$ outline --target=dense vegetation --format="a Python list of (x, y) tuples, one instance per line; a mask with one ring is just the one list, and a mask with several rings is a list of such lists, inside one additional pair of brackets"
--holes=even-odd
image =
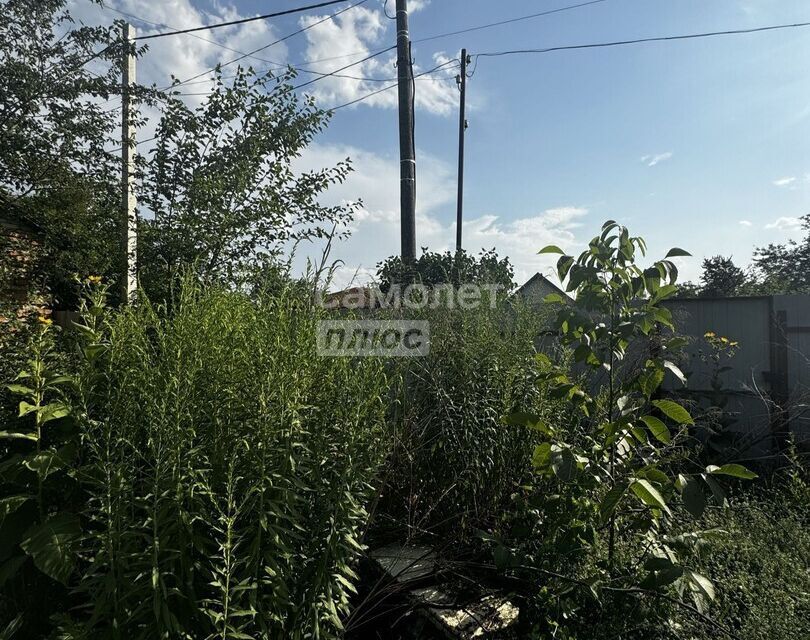
[(771, 244), (765, 247), (759, 247), (755, 251), (753, 264), (745, 270), (734, 263), (733, 258), (720, 255), (704, 259), (702, 264), (703, 270), (699, 284), (685, 283), (681, 295), (709, 297), (722, 297), (752, 295), (795, 294), (810, 294), (810, 214), (801, 217), (801, 225), (806, 235), (801, 241), (792, 240), (784, 244)]
[[(684, 379), (678, 360), (683, 343), (663, 302), (678, 293), (676, 250), (646, 265), (644, 241), (609, 221), (578, 257), (547, 246), (543, 253), (558, 254), (558, 275), (577, 305), (552, 295), (540, 310), (507, 295), (514, 288), (512, 264), (494, 253), (425, 253), (412, 265), (393, 257), (378, 266), (382, 289), (419, 282), (424, 295), (475, 283), (489, 292), (474, 309), (431, 304), (417, 310), (377, 310), (380, 318), (429, 321), (431, 352), (422, 358), (321, 357), (317, 352), (319, 320), (352, 314), (328, 311), (314, 302), (326, 266), (299, 280), (281, 263), (290, 242), (340, 236), (357, 205), (325, 206), (320, 197), (349, 174), (350, 163), (302, 174), (292, 172), (293, 161), (325, 126), (330, 116), (288, 90), (294, 72), (275, 77), (239, 70), (194, 111), (174, 96), (139, 86), (136, 101), (164, 105), (154, 148), (138, 159), (141, 202), (147, 206), (140, 224), (141, 286), (136, 305), (119, 306), (117, 203), (113, 112), (101, 105), (115, 95), (121, 44), (114, 30), (72, 25), (63, 0), (7, 0), (0, 15), (0, 214), (37, 229), (43, 259), (33, 261), (35, 285), (56, 307), (81, 308), (81, 319), (62, 330), (54, 325), (47, 310), (0, 308), (0, 555), (0, 640), (15, 638), (301, 638), (337, 638), (373, 630), (377, 604), (360, 574), (370, 545), (415, 542), (438, 548), (461, 581), (505, 591), (520, 607), (516, 637), (795, 640), (810, 636), (808, 470), (800, 453), (793, 452), (761, 477), (733, 460), (717, 466), (702, 431), (724, 411), (717, 401), (708, 413), (661, 387), (666, 376)], [(699, 295), (807, 290), (806, 242), (761, 249), (755, 272), (744, 272), (722, 256), (707, 261)], [(19, 265), (4, 263), (0, 275), (8, 279)], [(95, 61), (105, 73), (88, 72), (86, 62)]]

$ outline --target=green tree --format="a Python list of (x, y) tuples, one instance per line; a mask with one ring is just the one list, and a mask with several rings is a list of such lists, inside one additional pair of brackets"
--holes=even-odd
[[(556, 246), (545, 247), (540, 253), (562, 254), (557, 263), (559, 279), (566, 282), (566, 291), (576, 293), (576, 305), (560, 308), (555, 325), (562, 344), (589, 374), (584, 377), (572, 374), (569, 367), (543, 354), (537, 355), (538, 375), (551, 387), (550, 396), (566, 400), (580, 412), (581, 421), (574, 426), (547, 423), (532, 413), (515, 413), (506, 417), (506, 423), (534, 429), (545, 440), (534, 449), (533, 461), (539, 479), (537, 501), (546, 501), (548, 508), (540, 507), (547, 528), (546, 551), (534, 556), (535, 567), (562, 582), (560, 597), (571, 591), (571, 585), (585, 587), (595, 600), (629, 592), (659, 597), (673, 586), (680, 598), (692, 598), (700, 616), (714, 596), (714, 586), (689, 562), (704, 534), (672, 535), (676, 506), (700, 518), (710, 494), (721, 506), (726, 500), (717, 480), (718, 476), (755, 477), (740, 465), (702, 467), (694, 462), (673, 473), (673, 453), (683, 446), (694, 421), (685, 407), (674, 398), (662, 397), (660, 390), (666, 374), (686, 382), (676, 363), (685, 341), (673, 334), (672, 314), (662, 303), (676, 294), (677, 269), (671, 258), (690, 254), (677, 247), (645, 269), (636, 262), (646, 251), (646, 243), (610, 220), (579, 257), (566, 255)], [(597, 557), (606, 548), (606, 560), (586, 563), (587, 576), (568, 573), (574, 559), (584, 553)], [(510, 550), (496, 554), (496, 559), (521, 556)], [(550, 294), (546, 300), (550, 303), (560, 302), (560, 294)]]
[(802, 222), (802, 227), (806, 234), (805, 238), (800, 241), (791, 240), (785, 244), (770, 244), (764, 247), (757, 248), (754, 254), (754, 264), (761, 278), (761, 288), (768, 293), (810, 293), (810, 213), (801, 218)]
[(734, 264), (732, 257), (726, 257), (718, 255), (703, 260), (702, 264), (703, 272), (701, 279), (701, 289), (699, 295), (703, 297), (728, 297), (739, 295), (743, 292), (748, 281), (746, 274), (742, 269)]
[(377, 265), (377, 276), (382, 290), (386, 291), (394, 284), (405, 284), (415, 281), (427, 286), (434, 286), (442, 284), (452, 284), (456, 286), (464, 284), (499, 285), (506, 291), (514, 290), (514, 269), (508, 257), (500, 258), (494, 250), (482, 251), (477, 258), (463, 250), (459, 252), (430, 252), (423, 248), (423, 253), (412, 266), (405, 265), (400, 256), (392, 256)]
[(351, 170), (349, 158), (333, 167), (296, 173), (292, 165), (325, 127), (330, 115), (316, 107), (312, 98), (300, 100), (289, 84), (295, 75), (292, 70), (276, 78), (270, 74), (259, 76), (241, 68), (227, 87), (219, 76), (213, 91), (200, 106), (191, 109), (176, 97), (169, 97), (157, 129), (155, 147), (141, 162), (140, 201), (144, 209), (140, 229), (140, 281), (154, 299), (164, 297), (168, 285), (181, 268), (192, 267), (203, 281), (235, 284), (263, 268), (266, 263), (274, 260), (292, 243), (345, 233), (345, 224), (350, 221), (357, 204), (323, 205), (320, 200), (330, 186), (343, 182)]
[(117, 270), (115, 244), (117, 238), (115, 217), (118, 203), (117, 158), (106, 151), (113, 134), (117, 113), (103, 101), (113, 98), (118, 86), (120, 45), (113, 27), (75, 26), (63, 0), (7, 0), (0, 12), (0, 201), (0, 216), (38, 227), (43, 232), (43, 255), (36, 268), (41, 286), (50, 292), (57, 305), (75, 305), (78, 291), (72, 275), (77, 272), (113, 273)]

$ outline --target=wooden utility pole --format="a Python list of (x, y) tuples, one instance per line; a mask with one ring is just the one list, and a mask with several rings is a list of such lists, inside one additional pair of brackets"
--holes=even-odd
[(416, 199), (416, 166), (414, 136), (414, 98), (413, 75), (410, 47), (407, 0), (396, 0), (397, 51), (399, 113), (401, 228), (401, 255), (404, 263), (412, 263), (416, 256), (415, 205)]
[(125, 264), (122, 291), (125, 304), (134, 300), (137, 286), (137, 203), (134, 191), (134, 178), (135, 130), (132, 120), (132, 109), (131, 88), (136, 81), (136, 61), (133, 43), (134, 33), (133, 26), (125, 22), (122, 27), (123, 52), (122, 67), (122, 110), (121, 149), (122, 158), (121, 171), (122, 196), (121, 201), (121, 216), (123, 232), (123, 247), (125, 254)]
[(460, 92), (459, 133), (458, 184), (457, 207), (456, 250), (459, 253), (462, 249), (463, 194), (464, 172), (465, 134), (467, 128), (466, 111), (466, 86), (468, 57), (466, 48), (461, 50), (461, 61), (460, 74), (457, 79)]

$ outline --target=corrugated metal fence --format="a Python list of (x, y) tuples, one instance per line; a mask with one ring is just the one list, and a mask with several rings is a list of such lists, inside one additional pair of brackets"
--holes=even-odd
[[(783, 296), (680, 299), (669, 301), (666, 305), (673, 311), (678, 332), (692, 338), (687, 366), (689, 377), (686, 393), (705, 399), (716, 393), (715, 381), (719, 381), (727, 405), (726, 410), (733, 420), (730, 428), (738, 438), (738, 447), (751, 453), (763, 453), (782, 447), (791, 433), (799, 443), (810, 445), (810, 296)], [(711, 350), (704, 335), (710, 332), (738, 344), (735, 355), (718, 363), (711, 356)]]

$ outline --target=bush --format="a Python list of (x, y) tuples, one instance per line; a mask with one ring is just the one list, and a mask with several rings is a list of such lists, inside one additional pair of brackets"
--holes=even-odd
[(530, 470), (532, 431), (504, 425), (500, 417), (519, 406), (531, 406), (549, 417), (562, 409), (559, 403), (548, 402), (528, 366), (534, 354), (534, 341), (543, 326), (543, 316), (521, 306), (501, 302), (493, 309), (486, 303), (473, 310), (430, 309), (423, 314), (430, 323), (431, 345), (429, 356), (403, 362), (406, 391), (401, 399), (397, 446), (392, 459), (383, 511), (389, 519), (378, 524), (393, 524), (397, 534), (432, 539), (444, 535), (456, 540), (467, 536), (473, 528), (486, 525), (508, 501), (511, 493)]
[[(810, 538), (810, 530), (808, 469), (795, 464), (777, 474), (771, 481), (737, 496), (727, 511), (713, 510), (706, 515), (704, 527), (719, 527), (729, 533), (714, 540), (702, 555), (707, 573), (713, 574), (718, 585), (717, 600), (711, 612), (713, 617), (732, 629), (744, 640), (791, 640), (810, 637)], [(717, 637), (710, 627), (698, 625), (688, 616), (679, 616), (683, 627), (696, 639)]]
[[(76, 547), (81, 561), (66, 581), (70, 588), (67, 606), (54, 607), (66, 637), (304, 638), (337, 636), (356, 578), (352, 566), (361, 549), (359, 540), (367, 518), (365, 507), (389, 442), (385, 424), (389, 381), (381, 361), (320, 358), (315, 355), (317, 310), (300, 297), (284, 294), (256, 302), (226, 291), (186, 286), (170, 317), (146, 303), (101, 320), (105, 312), (97, 298), (87, 311), (88, 324), (82, 329), (84, 362), (76, 379), (76, 392), (71, 403), (79, 430), (80, 456), (67, 474), (79, 479), (85, 499), (80, 514), (83, 534)], [(4, 589), (7, 608), (22, 611), (25, 625), (42, 628), (42, 603), (32, 605), (44, 592), (26, 594), (17, 583)], [(12, 581), (25, 580), (30, 563)], [(37, 621), (25, 616), (37, 609)]]

